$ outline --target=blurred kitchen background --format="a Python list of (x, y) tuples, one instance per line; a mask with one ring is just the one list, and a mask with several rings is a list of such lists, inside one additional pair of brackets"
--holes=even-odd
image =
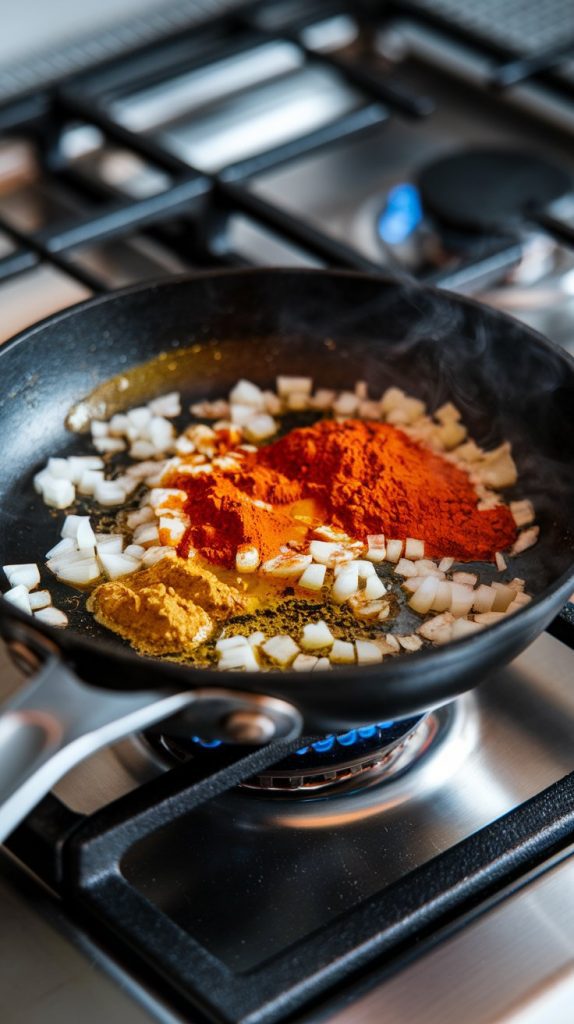
[[(246, 3), (239, 0), (108, 0), (79, 4), (70, 0), (24, 0), (5, 6), (0, 51), (0, 340), (54, 311), (100, 292), (167, 274), (213, 266), (272, 265), (334, 266), (383, 271), (473, 295), (511, 313), (574, 351), (574, 151), (574, 57), (574, 5), (568, 0), (478, 0), (470, 6), (450, 0), (412, 0), (404, 3), (279, 0)], [(462, 150), (475, 155), (462, 179), (456, 210), (425, 191), (424, 182), (442, 157)], [(516, 167), (525, 180), (523, 190), (513, 188)], [(495, 164), (501, 148), (511, 165)], [(490, 216), (475, 217), (483, 199)]]

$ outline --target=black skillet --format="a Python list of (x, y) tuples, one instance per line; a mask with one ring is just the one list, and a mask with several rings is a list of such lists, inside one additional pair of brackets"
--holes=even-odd
[[(525, 577), (533, 602), (503, 622), (454, 644), (387, 661), (379, 666), (337, 670), (328, 674), (262, 673), (217, 673), (139, 657), (95, 624), (78, 601), (68, 630), (49, 629), (0, 599), (0, 630), (21, 663), (45, 667), (0, 721), (6, 739), (0, 750), (0, 797), (19, 792), (5, 803), (4, 835), (69, 766), (93, 749), (188, 706), (185, 728), (201, 734), (249, 741), (327, 732), (410, 715), (449, 700), (472, 687), (494, 667), (506, 663), (526, 647), (558, 613), (574, 586), (574, 361), (561, 350), (511, 318), (459, 297), (378, 277), (343, 272), (258, 270), (202, 274), (135, 288), (87, 302), (26, 331), (0, 349), (0, 444), (1, 458), (0, 564), (39, 560), (59, 536), (59, 524), (33, 492), (32, 478), (50, 455), (87, 452), (89, 439), (65, 430), (66, 411), (101, 382), (165, 351), (154, 378), (118, 394), (118, 407), (137, 404), (167, 390), (180, 389), (185, 401), (225, 395), (240, 376), (269, 387), (278, 373), (312, 375), (318, 385), (345, 388), (364, 378), (375, 396), (393, 382), (425, 400), (431, 410), (450, 398), (462, 411), (471, 435), (486, 448), (510, 439), (519, 469), (519, 494), (533, 499), (541, 532), (539, 544), (511, 562), (510, 575)], [(190, 346), (185, 359), (168, 358), (179, 349)], [(57, 604), (65, 599), (50, 582)]]

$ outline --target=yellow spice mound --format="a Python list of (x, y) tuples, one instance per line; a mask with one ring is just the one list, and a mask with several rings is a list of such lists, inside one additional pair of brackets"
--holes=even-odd
[(129, 641), (138, 652), (149, 655), (184, 654), (191, 651), (211, 635), (216, 621), (241, 612), (244, 606), (238, 591), (217, 579), (215, 575), (201, 566), (179, 558), (166, 558), (149, 568), (100, 585), (90, 595), (87, 606), (98, 622)]

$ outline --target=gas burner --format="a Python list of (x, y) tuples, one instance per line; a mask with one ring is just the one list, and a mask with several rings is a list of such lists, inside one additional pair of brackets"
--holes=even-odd
[[(383, 722), (335, 735), (329, 735), (302, 748), (259, 775), (253, 777), (242, 784), (243, 788), (268, 792), (285, 792), (301, 794), (331, 789), (352, 780), (359, 784), (368, 784), (375, 778), (383, 780), (395, 776), (408, 768), (426, 751), (437, 733), (437, 721), (433, 713), (392, 722)], [(184, 762), (192, 758), (211, 756), (216, 761), (218, 748), (222, 747), (221, 741), (206, 741), (196, 736), (188, 740), (161, 735), (151, 735), (146, 739), (165, 760)]]
[(532, 153), (510, 150), (470, 149), (449, 154), (426, 165), (419, 171), (417, 184), (424, 209), (441, 223), (462, 231), (484, 233), (500, 233), (501, 229), (513, 229), (531, 219), (551, 203), (568, 193), (572, 186), (572, 179), (569, 173)]

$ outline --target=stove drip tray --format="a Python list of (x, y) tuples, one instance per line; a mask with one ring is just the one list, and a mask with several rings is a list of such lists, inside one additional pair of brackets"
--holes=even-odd
[[(242, 788), (271, 792), (307, 795), (316, 791), (326, 791), (350, 782), (356, 787), (396, 777), (416, 762), (428, 749), (439, 730), (436, 716), (430, 713), (402, 720), (382, 722), (336, 735), (330, 735), (298, 750), (297, 752), (243, 783)], [(162, 735), (149, 735), (148, 741), (163, 758), (182, 762), (199, 757), (211, 757), (215, 762), (218, 748), (223, 746), (220, 741), (205, 742), (199, 737), (192, 737), (188, 740)]]

